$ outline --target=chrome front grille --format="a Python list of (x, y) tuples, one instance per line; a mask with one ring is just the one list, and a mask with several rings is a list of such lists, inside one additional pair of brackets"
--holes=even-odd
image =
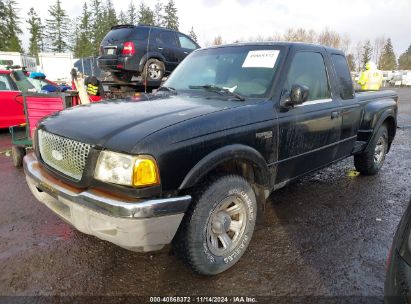
[(38, 134), (39, 152), (44, 162), (51, 167), (78, 181), (81, 179), (91, 147), (90, 145), (56, 135), (39, 129)]

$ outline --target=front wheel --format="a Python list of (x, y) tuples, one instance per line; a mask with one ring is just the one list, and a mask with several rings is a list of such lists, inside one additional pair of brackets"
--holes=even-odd
[(247, 248), (253, 234), (257, 213), (257, 205), (255, 193), (250, 185), (244, 178), (234, 175), (227, 175), (219, 178), (204, 186), (194, 198), (193, 204), (183, 220), (180, 228), (173, 242), (175, 252), (198, 273), (206, 275), (212, 275), (220, 273), (233, 266), (241, 257)]
[(377, 131), (376, 135), (373, 139), (370, 145), (369, 149), (361, 154), (354, 156), (354, 162), (356, 170), (365, 175), (372, 175), (377, 174), (384, 162), (388, 148), (388, 132), (387, 128), (384, 123)]

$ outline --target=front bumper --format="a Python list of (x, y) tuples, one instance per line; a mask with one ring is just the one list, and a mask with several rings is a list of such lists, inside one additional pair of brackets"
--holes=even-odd
[(41, 166), (34, 153), (24, 156), (24, 169), (28, 185), (34, 196), (62, 218), (80, 231), (113, 243), (124, 248), (135, 251), (149, 251), (161, 249), (165, 245), (171, 242), (191, 201), (191, 196), (185, 196), (173, 198), (145, 200), (139, 200), (115, 196), (99, 190), (84, 190), (76, 188), (64, 183), (48, 174)]

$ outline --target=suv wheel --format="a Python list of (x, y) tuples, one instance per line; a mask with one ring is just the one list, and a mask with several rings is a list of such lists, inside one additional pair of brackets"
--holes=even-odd
[(257, 206), (255, 193), (249, 183), (242, 177), (235, 175), (221, 177), (202, 187), (198, 193), (194, 195), (194, 202), (185, 217), (173, 242), (176, 254), (192, 267), (196, 272), (206, 275), (212, 275), (220, 273), (233, 266), (241, 257), (247, 248), (253, 233), (257, 214)]
[(149, 59), (146, 63), (143, 70), (142, 74), (142, 78), (145, 80), (150, 81), (161, 81), (164, 76), (165, 72), (165, 68), (164, 63), (156, 59)]

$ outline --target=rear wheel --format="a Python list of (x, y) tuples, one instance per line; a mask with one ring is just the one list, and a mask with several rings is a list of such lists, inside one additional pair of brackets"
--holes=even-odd
[(387, 128), (384, 123), (377, 131), (376, 135), (370, 144), (368, 151), (362, 153), (354, 156), (354, 162), (356, 170), (365, 175), (373, 175), (377, 173), (383, 165), (388, 148), (388, 132)]
[(23, 163), (23, 157), (25, 156), (26, 152), (25, 148), (21, 146), (12, 146), (11, 152), (12, 156), (13, 163), (15, 167), (20, 168), (18, 167), (22, 167)]
[(146, 63), (143, 70), (142, 75), (143, 80), (160, 82), (164, 76), (165, 72), (165, 68), (164, 63), (156, 59), (149, 59)]
[(240, 176), (231, 175), (221, 177), (202, 187), (195, 197), (193, 204), (185, 217), (173, 242), (176, 253), (198, 273), (206, 275), (212, 275), (220, 273), (233, 266), (242, 256), (249, 244), (254, 230), (257, 213), (257, 206), (255, 193), (249, 183)]

